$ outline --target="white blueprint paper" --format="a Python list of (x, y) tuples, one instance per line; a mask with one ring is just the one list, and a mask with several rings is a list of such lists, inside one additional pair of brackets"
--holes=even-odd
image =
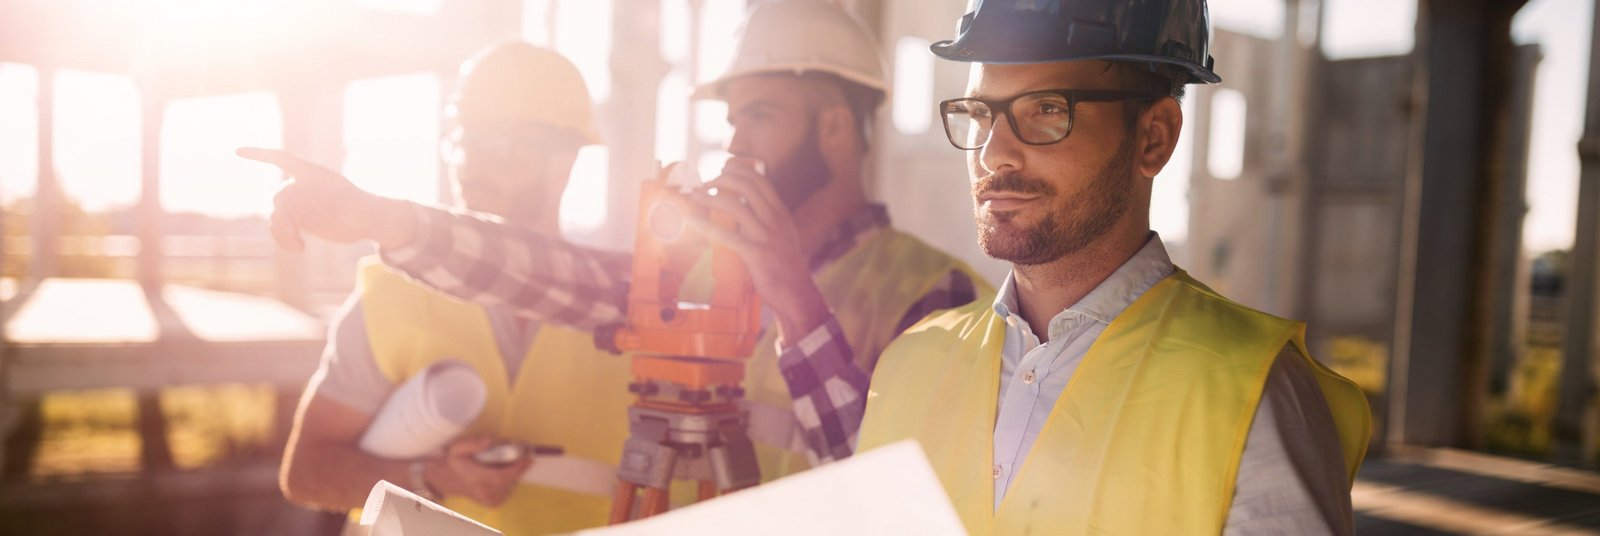
[(581, 531), (578, 536), (620, 536), (678, 534), (704, 536), (760, 534), (766, 536), (805, 535), (847, 536), (852, 535), (910, 534), (926, 536), (965, 535), (964, 527), (919, 444), (909, 439), (753, 488), (646, 519), (617, 526)]
[(462, 362), (446, 360), (436, 363), (403, 384), (390, 396), (361, 438), (359, 445), (362, 450), (381, 457), (393, 459), (415, 459), (434, 453), (453, 439), (475, 420), (485, 405), (487, 394), (485, 382), (472, 368)]

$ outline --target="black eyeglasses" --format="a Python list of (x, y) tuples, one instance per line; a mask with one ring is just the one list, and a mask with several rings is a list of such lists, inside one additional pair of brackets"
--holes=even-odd
[(976, 150), (985, 146), (990, 138), (995, 119), (1000, 114), (1006, 115), (1011, 129), (1018, 139), (1029, 145), (1050, 145), (1065, 139), (1072, 132), (1076, 105), (1081, 102), (1112, 102), (1132, 100), (1156, 100), (1151, 94), (1128, 91), (1101, 90), (1050, 89), (1028, 92), (1003, 100), (972, 98), (949, 99), (940, 103), (940, 111), (949, 142), (961, 150)]

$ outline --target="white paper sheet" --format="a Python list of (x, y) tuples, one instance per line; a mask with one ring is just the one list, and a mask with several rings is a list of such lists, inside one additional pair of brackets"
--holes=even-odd
[(675, 534), (691, 534), (697, 536), (736, 535), (824, 535), (829, 536), (907, 534), (926, 536), (966, 535), (963, 526), (918, 443), (908, 440), (866, 452), (841, 461), (702, 503), (632, 523), (578, 532), (578, 536), (622, 536)]
[(362, 511), (360, 526), (369, 527), (371, 536), (488, 536), (503, 535), (499, 531), (470, 519), (388, 482), (380, 480), (371, 491)]
[(487, 390), (483, 380), (471, 367), (459, 361), (447, 360), (436, 363), (403, 384), (390, 396), (362, 437), (359, 445), (362, 450), (378, 456), (393, 459), (416, 459), (437, 451), (463, 431), (481, 412), (486, 402)]

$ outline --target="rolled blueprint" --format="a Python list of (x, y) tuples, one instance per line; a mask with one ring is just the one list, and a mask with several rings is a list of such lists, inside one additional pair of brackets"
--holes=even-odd
[(416, 459), (436, 452), (463, 431), (475, 420), (485, 405), (487, 394), (485, 382), (471, 367), (459, 361), (445, 360), (434, 364), (401, 385), (388, 399), (358, 443), (362, 450), (381, 457), (393, 459)]
[(379, 481), (372, 489), (363, 507), (359, 524), (369, 528), (371, 536), (401, 536), (414, 535), (437, 536), (500, 536), (501, 532), (430, 501), (386, 481)]

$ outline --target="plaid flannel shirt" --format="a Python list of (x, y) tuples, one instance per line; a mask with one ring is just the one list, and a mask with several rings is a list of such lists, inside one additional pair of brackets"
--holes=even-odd
[[(576, 246), (558, 237), (518, 228), (489, 215), (418, 206), (416, 210), (419, 237), (406, 247), (380, 251), (386, 264), (437, 290), (476, 304), (507, 308), (534, 319), (589, 330), (625, 321), (632, 254)], [(859, 366), (836, 318), (830, 315), (822, 325), (780, 348), (779, 365), (793, 398), (793, 410), (811, 456), (818, 464), (851, 456), (863, 413), (871, 371)], [(874, 204), (837, 227), (809, 261), (812, 274), (818, 273), (870, 236), (890, 226), (887, 210)], [(964, 272), (953, 271), (923, 297), (899, 320), (898, 329), (904, 330), (933, 311), (962, 305), (976, 298), (975, 284)], [(878, 356), (871, 356), (865, 362), (875, 364)]]

